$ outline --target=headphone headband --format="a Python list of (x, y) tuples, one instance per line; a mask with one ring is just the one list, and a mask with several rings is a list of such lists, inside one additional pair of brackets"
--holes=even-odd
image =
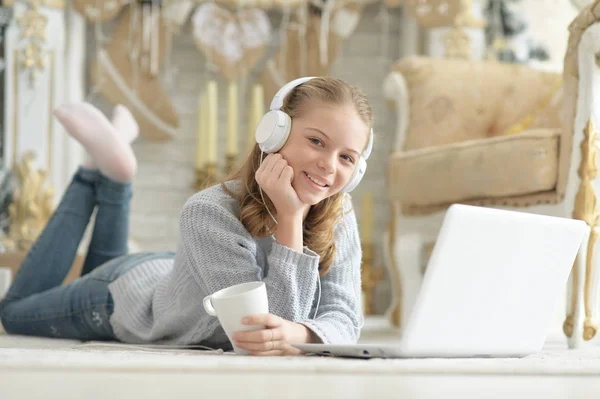
[(280, 110), (283, 105), (283, 102), (286, 96), (296, 87), (314, 78), (315, 77), (303, 77), (291, 81), (286, 84), (281, 88), (278, 91), (275, 95), (270, 105), (270, 110)]

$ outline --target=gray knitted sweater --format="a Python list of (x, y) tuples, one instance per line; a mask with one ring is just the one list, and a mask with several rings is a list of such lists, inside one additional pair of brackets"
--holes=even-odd
[[(232, 285), (252, 281), (265, 281), (270, 312), (285, 319), (303, 324), (313, 331), (323, 342), (336, 344), (355, 343), (359, 336), (362, 317), (360, 306), (360, 274), (361, 252), (355, 213), (349, 209), (335, 229), (336, 257), (331, 269), (321, 280), (321, 293), (318, 315), (314, 315), (318, 297), (318, 272), (319, 256), (306, 247), (301, 254), (275, 242), (273, 237), (258, 239), (251, 236), (240, 221), (237, 202), (226, 193), (219, 184), (193, 195), (185, 204), (180, 215), (180, 236), (178, 248), (174, 256), (140, 261), (108, 286), (114, 301), (114, 310), (110, 321), (118, 340), (129, 343), (199, 344), (217, 348), (232, 348), (216, 317), (207, 315), (201, 302), (205, 296)], [(235, 191), (236, 183), (230, 181), (227, 186)]]

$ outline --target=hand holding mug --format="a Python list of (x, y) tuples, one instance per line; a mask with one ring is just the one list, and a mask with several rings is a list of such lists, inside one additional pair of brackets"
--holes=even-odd
[(233, 344), (234, 351), (238, 354), (248, 354), (245, 350), (236, 346), (232, 339), (233, 333), (239, 331), (264, 329), (266, 326), (254, 325), (246, 325), (242, 323), (242, 319), (252, 314), (259, 313), (268, 313), (268, 300), (265, 283), (263, 282), (249, 282), (232, 286), (221, 290), (211, 295), (206, 296), (203, 301), (203, 305), (206, 312), (210, 315), (217, 317), (227, 336)]
[(272, 314), (256, 314), (245, 317), (242, 321), (243, 325), (254, 326), (264, 326), (258, 330), (248, 331), (240, 331), (236, 332), (231, 336), (236, 347), (246, 350), (248, 354), (258, 356), (297, 355), (302, 352), (291, 345), (296, 344), (309, 343), (311, 336), (310, 330), (302, 324), (292, 322)]

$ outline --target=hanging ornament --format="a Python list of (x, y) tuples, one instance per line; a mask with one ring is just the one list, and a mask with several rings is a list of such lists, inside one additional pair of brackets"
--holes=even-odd
[(264, 91), (266, 99), (272, 98), (278, 89), (286, 82), (302, 76), (324, 76), (328, 75), (331, 64), (336, 60), (340, 52), (343, 40), (351, 36), (359, 22), (363, 6), (357, 2), (338, 2), (327, 12), (320, 8), (312, 6), (307, 10), (297, 10), (290, 21), (289, 26), (285, 28), (285, 34), (278, 52), (266, 63), (266, 67), (261, 75), (261, 82), (265, 89)]
[(101, 22), (105, 22), (114, 19), (127, 4), (132, 2), (130, 0), (72, 0), (72, 6), (77, 11), (87, 20), (94, 23)]
[(98, 52), (96, 60), (91, 64), (91, 76), (94, 88), (113, 104), (124, 104), (133, 114), (140, 127), (140, 134), (151, 140), (170, 140), (177, 134), (179, 123), (178, 116), (160, 77), (167, 48), (167, 27), (160, 15), (160, 9), (157, 0), (149, 4), (134, 4), (124, 9), (109, 43)]
[(235, 14), (228, 10), (213, 3), (206, 3), (198, 7), (192, 18), (193, 32), (194, 39), (198, 48), (217, 69), (223, 76), (231, 80), (236, 78), (253, 68), (262, 58), (271, 40), (271, 27), (269, 19), (264, 10), (256, 8), (246, 8), (240, 10)]
[(418, 21), (418, 24), (423, 28), (429, 29), (439, 27), (452, 25), (460, 10), (460, 0), (404, 0), (407, 12)]

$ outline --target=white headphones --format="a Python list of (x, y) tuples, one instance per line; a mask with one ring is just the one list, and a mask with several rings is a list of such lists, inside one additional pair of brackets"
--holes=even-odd
[[(263, 116), (256, 129), (255, 136), (261, 150), (266, 153), (271, 153), (279, 151), (284, 145), (288, 138), (290, 133), (292, 121), (290, 116), (281, 110), (285, 97), (296, 87), (314, 78), (315, 77), (302, 77), (294, 80), (284, 85), (275, 95), (270, 106), (270, 111)], [(341, 191), (347, 193), (356, 188), (362, 179), (366, 171), (367, 165), (366, 161), (369, 157), (371, 153), (373, 144), (373, 130), (371, 128), (367, 147), (361, 155), (355, 167), (353, 174), (348, 182)]]

